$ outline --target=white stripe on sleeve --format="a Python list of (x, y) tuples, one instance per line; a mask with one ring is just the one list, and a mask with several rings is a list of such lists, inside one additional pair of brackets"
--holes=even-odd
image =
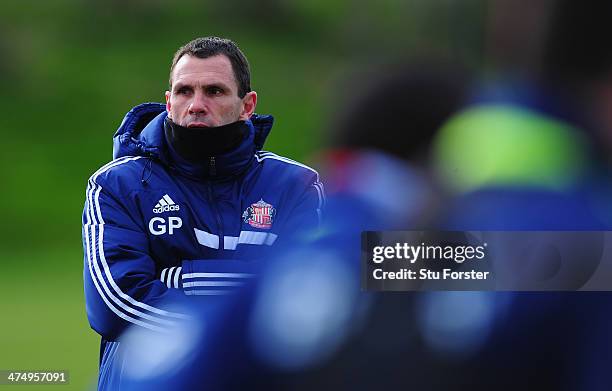
[[(110, 310), (123, 319), (150, 329), (159, 330), (159, 326), (151, 325), (138, 319), (138, 317), (162, 324), (171, 324), (175, 323), (159, 316), (165, 316), (175, 318), (188, 318), (184, 315), (159, 309), (138, 301), (123, 292), (114, 281), (104, 254), (104, 221), (101, 210), (99, 198), (102, 188), (95, 182), (98, 176), (113, 167), (142, 158), (140, 157), (123, 157), (115, 160), (107, 164), (94, 173), (90, 179), (87, 191), (86, 212), (86, 222), (84, 230), (87, 247), (88, 264), (92, 280), (101, 297)], [(140, 311), (121, 301), (121, 299), (126, 300), (130, 305), (155, 313), (149, 314)], [(130, 317), (127, 313), (134, 314), (137, 318)], [(113, 292), (109, 288), (106, 279), (113, 289)], [(117, 306), (113, 305), (113, 301)]]
[(179, 288), (179, 280), (181, 273), (182, 267), (178, 267), (175, 274), (174, 279), (174, 288)]

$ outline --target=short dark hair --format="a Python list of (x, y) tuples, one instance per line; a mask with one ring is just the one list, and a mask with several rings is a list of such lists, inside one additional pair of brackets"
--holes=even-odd
[(197, 38), (189, 42), (178, 49), (174, 55), (170, 69), (169, 84), (171, 89), (173, 71), (178, 61), (185, 55), (191, 55), (202, 59), (212, 57), (218, 55), (224, 55), (230, 60), (234, 74), (238, 87), (238, 96), (242, 98), (251, 91), (250, 80), (250, 71), (248, 62), (244, 54), (234, 42), (228, 39), (210, 36), (212, 37), (205, 37)]

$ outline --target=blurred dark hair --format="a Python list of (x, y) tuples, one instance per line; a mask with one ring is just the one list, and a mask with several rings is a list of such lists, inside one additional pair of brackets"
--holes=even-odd
[(350, 88), (340, 90), (349, 91), (354, 95), (343, 97), (347, 102), (336, 118), (332, 134), (332, 146), (336, 148), (365, 149), (374, 149), (394, 155), (399, 158), (416, 164), (425, 164), (434, 135), (444, 122), (463, 105), (468, 93), (468, 71), (455, 64), (429, 60), (420, 60), (414, 62), (374, 68), (362, 75), (358, 75), (349, 81)]
[(610, 37), (612, 37), (612, 25), (610, 21), (612, 14), (612, 3), (607, 1), (585, 3), (569, 0), (557, 0), (554, 5), (544, 49), (543, 74), (554, 81), (575, 84), (597, 80), (608, 75), (612, 70), (612, 49), (610, 45)]
[(250, 71), (248, 61), (243, 53), (235, 43), (228, 39), (216, 37), (201, 37), (193, 40), (184, 45), (177, 50), (173, 58), (170, 70), (169, 84), (171, 89), (173, 71), (178, 61), (185, 55), (189, 55), (204, 59), (219, 55), (224, 55), (230, 60), (234, 74), (238, 87), (238, 96), (242, 98), (247, 93), (251, 91), (250, 80)]

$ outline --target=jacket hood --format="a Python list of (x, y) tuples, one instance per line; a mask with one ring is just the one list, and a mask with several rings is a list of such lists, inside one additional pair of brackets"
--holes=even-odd
[[(163, 160), (167, 157), (167, 147), (163, 131), (163, 122), (167, 115), (165, 104), (158, 103), (143, 103), (133, 108), (127, 113), (113, 137), (113, 159), (125, 156), (142, 156), (157, 157)], [(271, 115), (262, 115), (254, 114), (246, 122), (251, 129), (253, 142), (256, 151), (261, 150), (271, 130), (274, 120)]]
[[(113, 159), (125, 156), (142, 156), (157, 159), (166, 165), (170, 165), (170, 155), (163, 128), (165, 119), (167, 115), (166, 106), (160, 103), (144, 103), (135, 107), (128, 112), (113, 137)], [(251, 132), (238, 148), (226, 154), (216, 157), (220, 175), (235, 171), (237, 167), (246, 164), (253, 156), (255, 152), (261, 150), (273, 124), (273, 117), (269, 115), (263, 115), (253, 114), (249, 120), (245, 121)], [(194, 171), (189, 174), (201, 177), (202, 173)]]

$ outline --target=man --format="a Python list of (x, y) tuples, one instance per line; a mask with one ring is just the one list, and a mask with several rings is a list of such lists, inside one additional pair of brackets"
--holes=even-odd
[(193, 39), (175, 53), (170, 72), (170, 88), (165, 94), (166, 104), (148, 103), (133, 108), (126, 116), (114, 137), (114, 160), (97, 170), (88, 181), (83, 219), (83, 236), (85, 260), (84, 275), (87, 314), (92, 328), (102, 336), (99, 388), (114, 387), (111, 373), (105, 370), (115, 358), (119, 344), (116, 340), (128, 325), (134, 325), (156, 331), (163, 331), (185, 317), (166, 303), (186, 300), (185, 295), (223, 295), (242, 283), (251, 273), (258, 260), (266, 258), (274, 246), (301, 231), (317, 226), (323, 202), (323, 189), (317, 173), (301, 163), (261, 150), (273, 122), (273, 117), (254, 114), (258, 95), (250, 88), (250, 74), (247, 58), (232, 41), (215, 37)]

